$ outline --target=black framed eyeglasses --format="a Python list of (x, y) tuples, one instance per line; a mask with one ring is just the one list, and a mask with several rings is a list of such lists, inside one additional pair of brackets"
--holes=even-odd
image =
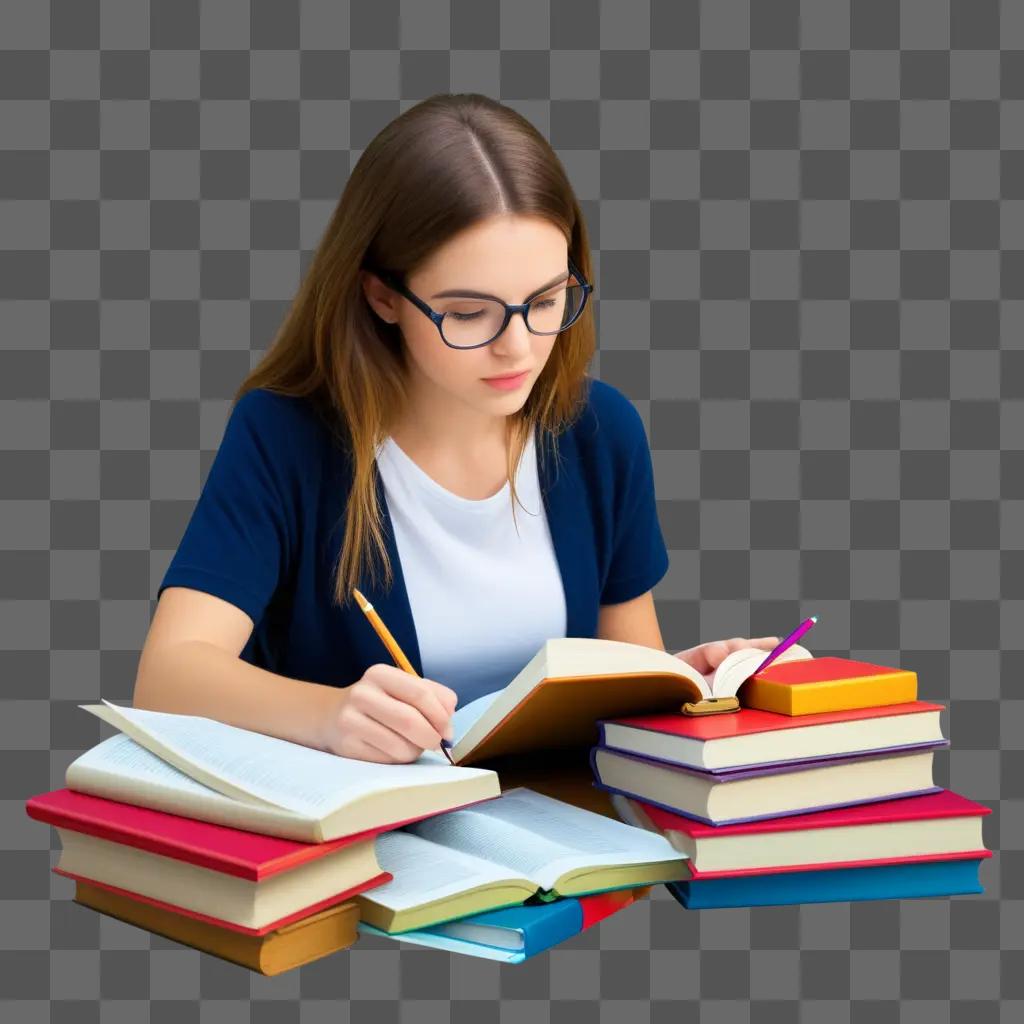
[(370, 267), (365, 268), (411, 302), (433, 321), (444, 343), (452, 348), (465, 349), (481, 347), (491, 343), (504, 332), (514, 314), (522, 314), (528, 330), (537, 335), (553, 335), (565, 330), (580, 317), (594, 286), (586, 281), (570, 257), (566, 279), (541, 289), (522, 304), (508, 304), (496, 297), (473, 293), (445, 295), (436, 309), (408, 289), (400, 275), (394, 272)]

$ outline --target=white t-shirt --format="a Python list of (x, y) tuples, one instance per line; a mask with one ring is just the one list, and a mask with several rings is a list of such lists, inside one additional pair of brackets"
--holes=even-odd
[(540, 491), (535, 440), (532, 432), (515, 475), (519, 503), (513, 523), (509, 481), (494, 495), (477, 501), (449, 492), (425, 472), (389, 436), (377, 450), (377, 460), (409, 598), (424, 676), (450, 687), (459, 694), (458, 706), (506, 686), (549, 638), (566, 636), (566, 607), (564, 591)]

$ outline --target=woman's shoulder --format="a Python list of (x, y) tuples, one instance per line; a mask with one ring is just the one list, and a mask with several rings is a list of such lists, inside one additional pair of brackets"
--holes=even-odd
[(230, 419), (236, 421), (268, 443), (286, 447), (300, 440), (308, 440), (325, 432), (327, 428), (310, 397), (292, 395), (260, 387), (248, 390), (233, 404)]
[(577, 436), (584, 444), (608, 450), (617, 458), (629, 458), (641, 444), (647, 444), (646, 430), (640, 413), (630, 398), (620, 389), (608, 382), (592, 377), (587, 377), (587, 400), (576, 426)]

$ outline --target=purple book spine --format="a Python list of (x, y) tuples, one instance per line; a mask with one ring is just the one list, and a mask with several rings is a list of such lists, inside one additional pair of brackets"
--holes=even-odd
[(822, 767), (873, 760), (910, 756), (926, 751), (947, 748), (950, 744), (948, 738), (929, 742), (909, 748), (894, 747), (862, 752), (813, 758), (801, 761), (779, 762), (710, 771), (649, 756), (600, 746), (592, 748), (591, 765), (595, 764), (595, 750), (606, 749), (619, 757), (659, 766), (677, 772), (689, 774), (716, 784), (726, 783), (730, 781), (762, 776), (792, 773)]
[(601, 782), (595, 777), (594, 786), (608, 792), (620, 794), (660, 808), (671, 813), (713, 826), (731, 825), (813, 813), (819, 811), (848, 807), (933, 793), (942, 791), (942, 787), (934, 786), (916, 790), (851, 801), (816, 806), (767, 814), (718, 820), (713, 820), (696, 814), (683, 808), (668, 805), (639, 794), (609, 786)]
[(821, 766), (847, 759), (857, 759), (903, 752), (911, 753), (932, 749), (940, 749), (950, 745), (948, 740), (929, 740), (918, 743), (895, 745), (883, 748), (875, 748), (833, 755), (821, 755), (753, 763), (731, 767), (705, 769), (649, 754), (642, 754), (616, 747), (605, 742), (602, 734), (598, 747), (643, 760), (671, 767), (686, 768), (704, 775), (719, 777), (723, 781), (728, 781), (729, 776), (742, 772), (747, 773), (755, 769), (784, 768), (790, 767), (796, 769)]

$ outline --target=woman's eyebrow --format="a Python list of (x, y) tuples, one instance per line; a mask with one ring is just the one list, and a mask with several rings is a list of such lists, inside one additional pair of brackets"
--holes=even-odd
[[(466, 297), (486, 299), (493, 299), (497, 301), (503, 301), (497, 296), (472, 290), (471, 289), (449, 289), (432, 295), (431, 300), (446, 297)], [(565, 270), (529, 295), (524, 301), (528, 301), (570, 276), (570, 270)]]

